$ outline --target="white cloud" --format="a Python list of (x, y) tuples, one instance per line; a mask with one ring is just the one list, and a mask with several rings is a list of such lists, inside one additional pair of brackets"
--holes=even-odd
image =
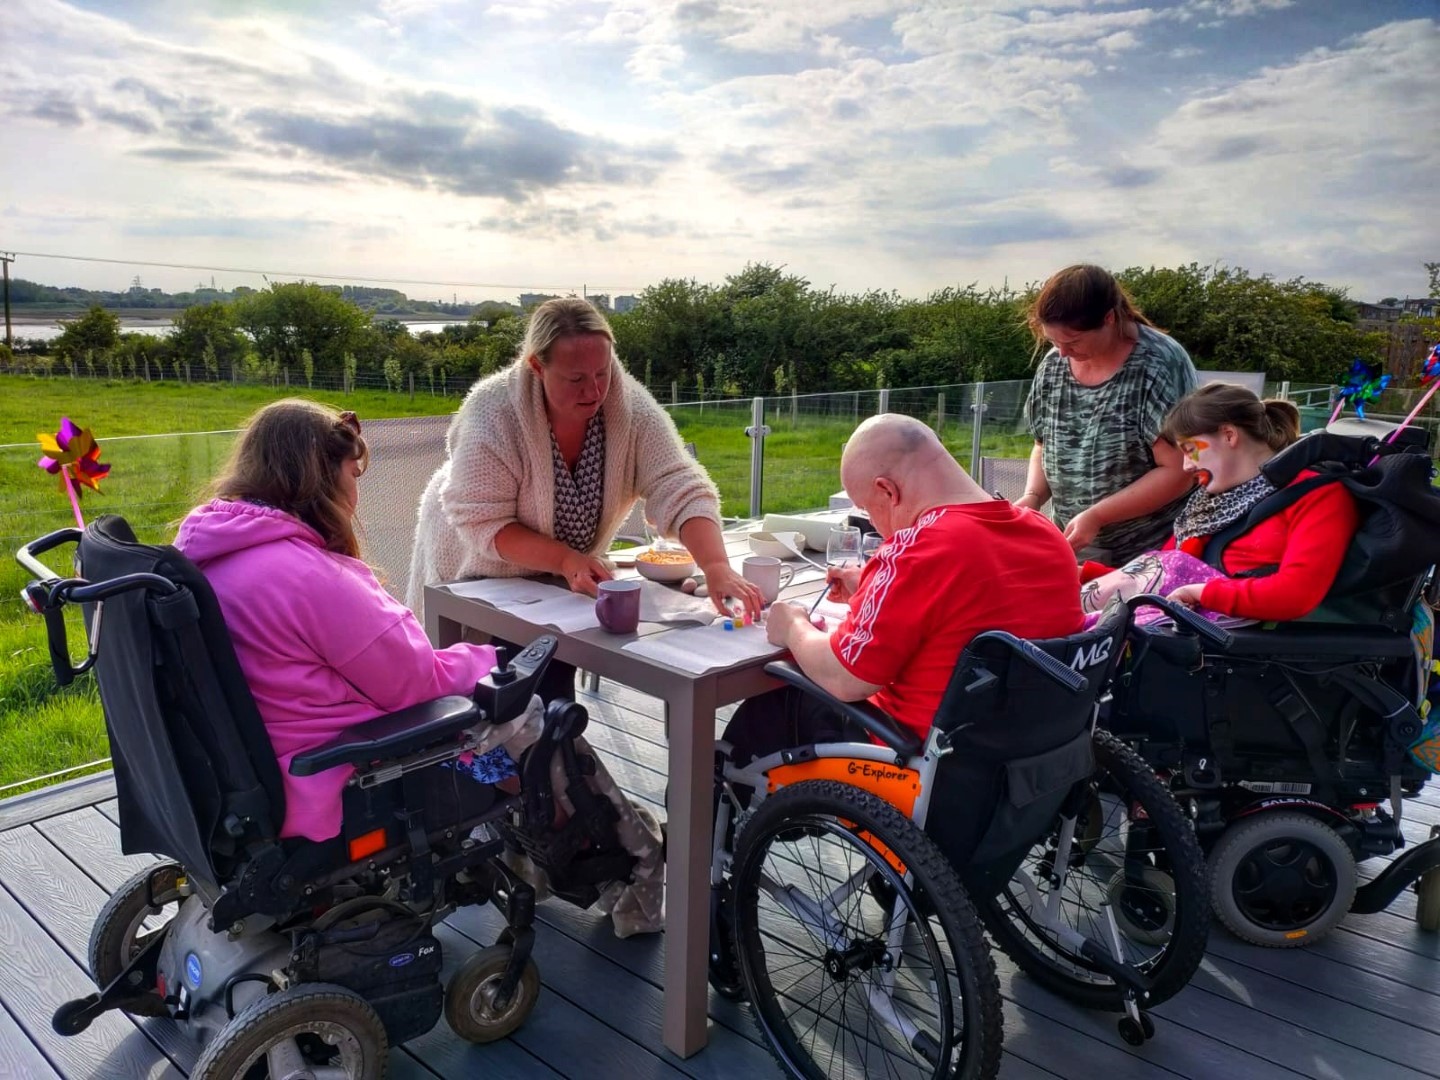
[[(842, 286), (925, 289), (952, 279), (1039, 278), (1057, 261), (1168, 262), (1227, 257), (1257, 268), (1343, 278), (1389, 251), (1398, 260), (1429, 242), (1422, 232), (1436, 163), (1427, 113), (1435, 99), (1435, 22), (1398, 23), (1299, 57), (1288, 55), (1282, 0), (591, 0), (503, 0), (483, 6), (458, 0), (359, 0), (354, 9), (209, 16), (176, 5), (171, 19), (129, 23), (49, 0), (8, 0), (0, 99), (29, 168), (13, 195), (46, 220), (92, 221), (71, 231), (96, 255), (265, 251), (262, 218), (317, 223), (293, 234), (322, 263), (343, 253), (349, 273), (410, 259), (409, 276), (466, 277), (481, 262), (485, 279), (550, 280), (557, 264), (593, 283), (624, 266), (630, 287), (669, 273), (715, 278), (753, 259), (769, 259)], [(1245, 18), (1269, 66), (1235, 76), (1198, 22)], [(1177, 59), (1160, 86), (1136, 70)], [(380, 242), (366, 228), (381, 221), (403, 239)], [(207, 215), (247, 223), (244, 229), (204, 224)]]

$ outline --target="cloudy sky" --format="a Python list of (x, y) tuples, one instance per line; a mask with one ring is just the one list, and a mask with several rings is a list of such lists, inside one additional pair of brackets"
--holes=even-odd
[[(717, 281), (751, 261), (782, 263), (819, 285), (920, 294), (950, 284), (1023, 284), (1075, 260), (1121, 265), (1217, 262), (1348, 286), (1358, 299), (1425, 292), (1423, 261), (1439, 259), (1440, 6), (1431, 0), (686, 0), (6, 0), (0, 59), (0, 248), (26, 252), (468, 284), (402, 287), (413, 296), (510, 297), (521, 287), (631, 292), (668, 275)], [(118, 288), (139, 272), (147, 285), (187, 288), (210, 273), (25, 257), (11, 271), (36, 281)], [(215, 273), (217, 284), (261, 283), (249, 274)]]

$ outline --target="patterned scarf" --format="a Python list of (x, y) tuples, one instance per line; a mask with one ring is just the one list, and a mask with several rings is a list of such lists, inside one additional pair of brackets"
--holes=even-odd
[(1212, 494), (1199, 487), (1189, 496), (1173, 525), (1177, 546), (1192, 538), (1211, 536), (1243, 517), (1259, 501), (1276, 491), (1275, 486), (1262, 474), (1223, 492)]

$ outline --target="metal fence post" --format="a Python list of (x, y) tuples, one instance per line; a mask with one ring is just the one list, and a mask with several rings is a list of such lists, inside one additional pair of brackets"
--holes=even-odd
[(978, 477), (980, 473), (980, 462), (982, 446), (983, 418), (987, 407), (985, 403), (985, 385), (983, 381), (975, 384), (972, 408), (973, 417), (972, 424), (972, 442), (971, 465), (970, 470), (972, 477)]
[(886, 414), (889, 410), (889, 388), (881, 388), (878, 393), (877, 414)]
[(1279, 399), (1288, 401), (1290, 397), (1289, 388), (1290, 388), (1290, 384), (1289, 380), (1285, 380), (1280, 383), (1279, 395)]
[(745, 429), (746, 436), (752, 440), (750, 480), (750, 497), (749, 516), (754, 519), (761, 516), (764, 458), (764, 438), (771, 430), (764, 422), (764, 397), (753, 397), (752, 402), (752, 424)]
[(935, 431), (938, 437), (942, 435), (943, 428), (945, 417), (945, 402), (946, 394), (942, 391), (937, 394), (937, 409), (935, 427)]

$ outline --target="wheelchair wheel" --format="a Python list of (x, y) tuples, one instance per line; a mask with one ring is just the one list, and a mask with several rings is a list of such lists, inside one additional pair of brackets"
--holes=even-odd
[[(91, 975), (99, 989), (103, 990), (111, 984), (141, 951), (153, 934), (162, 933), (163, 929), (145, 930), (146, 920), (161, 914), (165, 906), (182, 899), (178, 884), (185, 872), (176, 862), (161, 862), (135, 874), (113, 893), (102, 908), (92, 929), (87, 950), (87, 960)], [(144, 993), (154, 987), (136, 987), (137, 998), (123, 1010), (137, 1016), (168, 1016), (167, 1009), (158, 993)]]
[(495, 1006), (496, 991), (510, 960), (512, 949), (510, 945), (493, 945), (472, 955), (454, 974), (447, 985), (445, 996), (445, 1017), (452, 1030), (466, 1041), (478, 1044), (492, 1042), (510, 1035), (522, 1025), (534, 1008), (540, 991), (540, 975), (533, 961), (527, 960), (519, 981), (508, 1003), (502, 1009)]
[(1216, 915), (1229, 930), (1244, 941), (1263, 946), (1283, 948), (1307, 945), (1331, 931), (1347, 915), (1359, 883), (1354, 856), (1347, 842), (1324, 822), (1297, 812), (1271, 811), (1258, 813), (1227, 828), (1211, 851), (1212, 895)]
[(388, 1044), (383, 1023), (370, 1005), (355, 992), (333, 984), (303, 983), (258, 1000), (243, 1011), (210, 1041), (190, 1075), (191, 1080), (231, 1080), (298, 1075), (343, 1075), (349, 1080), (381, 1080), (387, 1072)]
[[(764, 801), (740, 830), (732, 878), (735, 942), (742, 976), (761, 1033), (786, 1074), (810, 1079), (841, 1075), (989, 1080), (997, 1074), (1001, 1054), (1002, 1020), (998, 980), (975, 913), (949, 862), (910, 819), (872, 795), (836, 781), (809, 781), (792, 784)], [(887, 887), (881, 900), (870, 883), (877, 878)]]
[[(1203, 958), (1211, 916), (1204, 856), (1188, 819), (1164, 784), (1136, 754), (1108, 732), (1099, 731), (1094, 738), (1096, 768), (1082, 800), (1058, 906), (1060, 922), (1109, 950), (1112, 935), (1099, 905), (1108, 901), (1116, 918), (1124, 960), (1151, 981), (1150, 996), (1140, 1004), (1147, 1009), (1173, 996), (1187, 984)], [(974, 898), (982, 918), (996, 944), (1030, 977), (1053, 992), (1089, 1008), (1116, 1010), (1123, 1008), (1124, 990), (1064, 942), (1044, 920), (1053, 893), (1062, 819), (1027, 852), (1014, 876), (995, 896)]]

